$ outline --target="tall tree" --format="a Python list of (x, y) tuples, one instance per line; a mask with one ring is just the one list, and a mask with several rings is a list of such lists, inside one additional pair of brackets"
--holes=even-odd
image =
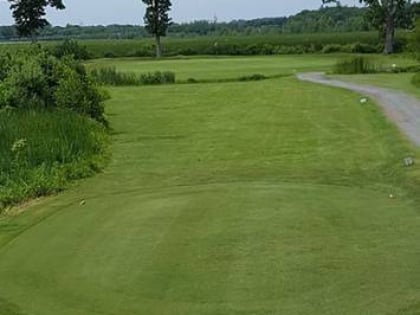
[[(409, 23), (407, 21), (411, 20), (409, 15), (411, 4), (411, 0), (359, 0), (360, 3), (364, 3), (368, 8), (368, 16), (369, 20), (381, 33), (384, 39), (384, 54), (390, 54), (394, 52), (395, 33), (396, 27)], [(336, 2), (336, 0), (322, 0), (323, 4), (327, 3)]]
[(171, 23), (171, 18), (169, 17), (169, 13), (172, 5), (170, 0), (142, 0), (146, 7), (146, 11), (144, 19), (145, 23), (146, 30), (155, 37), (156, 43), (156, 57), (160, 58), (162, 54), (162, 50), (161, 37), (167, 36), (166, 35), (169, 27)]
[(30, 37), (34, 40), (38, 30), (43, 28), (49, 25), (49, 23), (45, 18), (46, 13), (45, 9), (49, 6), (61, 10), (65, 9), (65, 7), (62, 0), (8, 0), (11, 4), (10, 8), (14, 17), (17, 31), (20, 36)]

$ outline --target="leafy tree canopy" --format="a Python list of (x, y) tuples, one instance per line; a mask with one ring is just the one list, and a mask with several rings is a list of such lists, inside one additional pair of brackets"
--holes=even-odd
[(16, 27), (17, 31), (20, 36), (32, 37), (41, 29), (50, 24), (45, 18), (46, 13), (45, 9), (49, 6), (61, 10), (65, 9), (65, 7), (62, 0), (7, 0), (11, 3), (10, 7), (12, 11), (13, 17), (15, 19)]

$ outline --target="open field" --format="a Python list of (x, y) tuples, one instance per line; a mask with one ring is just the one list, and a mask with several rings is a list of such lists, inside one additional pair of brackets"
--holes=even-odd
[[(400, 161), (408, 154), (419, 157), (419, 152), (406, 141), (375, 107), (361, 107), (358, 95), (341, 90), (304, 83), (291, 77), (260, 82), (159, 86), (161, 87), (111, 88), (112, 99), (108, 104), (108, 112), (114, 132), (112, 163), (104, 173), (59, 196), (35, 203), (18, 216), (11, 215), (0, 219), (0, 314), (14, 315), (167, 314), (335, 314), (414, 315), (420, 307), (420, 247), (420, 214), (415, 192), (419, 183), (419, 165), (406, 170)], [(215, 70), (207, 60), (196, 60), (192, 68), (178, 66), (181, 78), (192, 75), (213, 78), (224, 71), (222, 66)], [(297, 60), (294, 65), (288, 58), (277, 61), (283, 71), (292, 72), (296, 64), (316, 70), (325, 66), (310, 58)], [(236, 75), (258, 59), (243, 60), (232, 66)], [(271, 70), (266, 66), (251, 68), (259, 73)], [(133, 68), (143, 69), (143, 64), (133, 62)], [(179, 61), (166, 61), (175, 68)]]

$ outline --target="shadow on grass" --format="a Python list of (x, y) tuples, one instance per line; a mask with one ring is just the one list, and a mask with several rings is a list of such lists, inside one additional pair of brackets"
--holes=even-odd
[(26, 314), (22, 312), (17, 305), (11, 303), (4, 299), (0, 297), (0, 314), (5, 315), (24, 315)]

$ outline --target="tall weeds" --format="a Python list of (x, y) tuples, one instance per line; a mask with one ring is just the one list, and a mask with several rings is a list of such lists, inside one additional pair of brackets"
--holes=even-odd
[(173, 72), (162, 72), (158, 71), (150, 73), (140, 74), (133, 73), (129, 72), (121, 72), (117, 71), (115, 67), (103, 67), (92, 69), (90, 73), (91, 75), (97, 83), (105, 85), (120, 86), (129, 86), (148, 85), (152, 85), (171, 84), (175, 83), (176, 77)]
[(100, 169), (104, 162), (107, 141), (106, 130), (101, 124), (67, 110), (29, 110), (5, 109), (0, 112), (0, 211), (6, 207), (28, 199), (60, 191), (65, 188), (69, 181), (89, 176)]
[(333, 72), (337, 74), (361, 74), (374, 73), (380, 71), (380, 67), (375, 61), (368, 58), (358, 56), (358, 57), (347, 58), (339, 60), (336, 64), (334, 68)]

